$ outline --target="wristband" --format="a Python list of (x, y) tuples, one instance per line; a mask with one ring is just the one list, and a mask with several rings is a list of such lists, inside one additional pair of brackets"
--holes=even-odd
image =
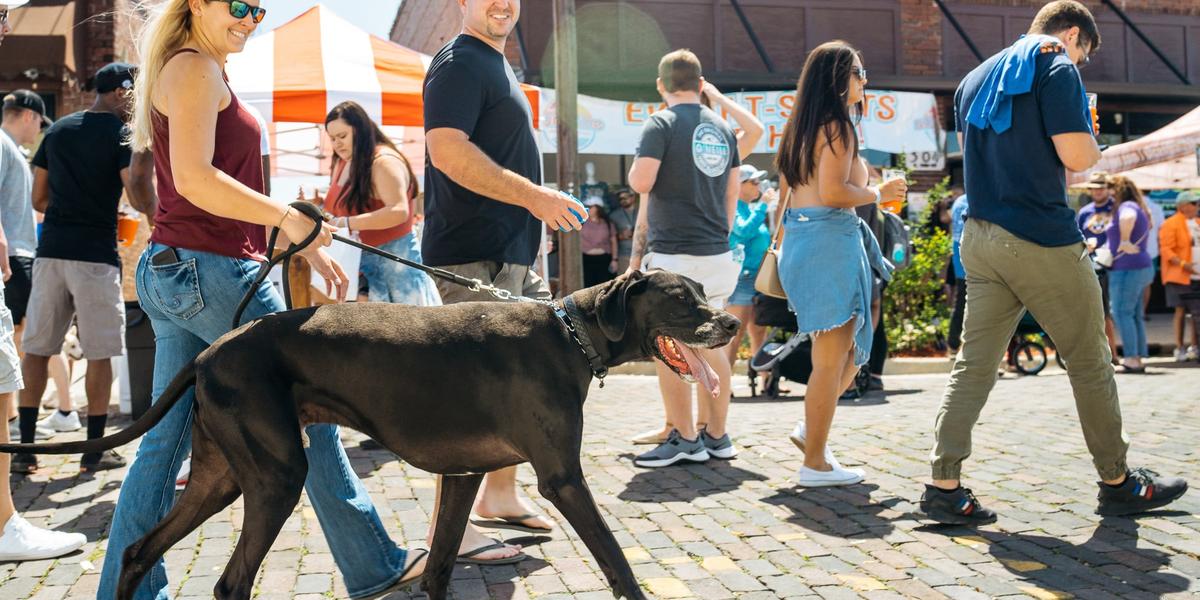
[(275, 228), (282, 230), (283, 223), (285, 222), (288, 215), (292, 209), (289, 205), (285, 211), (279, 223)]
[(878, 204), (882, 202), (881, 187), (877, 186), (872, 188), (874, 192), (875, 198), (875, 203)]

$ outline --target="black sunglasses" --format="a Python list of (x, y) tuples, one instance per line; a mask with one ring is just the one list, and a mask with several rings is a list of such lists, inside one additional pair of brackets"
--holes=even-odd
[(859, 67), (852, 67), (851, 72), (856, 77), (861, 81), (867, 81), (867, 72), (865, 68)]
[(7, 23), (9, 19), (9, 9), (5, 9), (0, 11), (0, 23)]
[(257, 24), (262, 22), (267, 12), (265, 8), (255, 7), (242, 0), (210, 0), (228, 3), (230, 15), (237, 19), (242, 19), (251, 14), (254, 23)]

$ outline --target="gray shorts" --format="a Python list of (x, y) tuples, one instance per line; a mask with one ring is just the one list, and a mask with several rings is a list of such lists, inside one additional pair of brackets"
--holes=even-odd
[(60, 352), (73, 318), (77, 321), (78, 335), (83, 358), (91, 360), (104, 359), (122, 355), (124, 351), (125, 315), (119, 267), (110, 264), (47, 258), (36, 258), (33, 269), (33, 282), (23, 340), (23, 349), (26, 353), (41, 356), (52, 356)]
[(1184, 307), (1190, 312), (1200, 310), (1200, 280), (1193, 280), (1191, 285), (1187, 285), (1172, 283), (1166, 283), (1164, 286), (1166, 305), (1173, 308), (1178, 307)]
[[(438, 267), (464, 277), (478, 279), (484, 283), (493, 285), (516, 295), (545, 300), (550, 300), (552, 296), (548, 285), (531, 267), (495, 261), (478, 261), (478, 262)], [(442, 278), (434, 278), (444, 305), (472, 301), (494, 301), (498, 299), (483, 291), (473, 292), (468, 288)]]
[(15, 346), (14, 335), (14, 327), (11, 310), (3, 302), (4, 287), (0, 286), (0, 394), (15, 392), (23, 388), (22, 374), (19, 360)]

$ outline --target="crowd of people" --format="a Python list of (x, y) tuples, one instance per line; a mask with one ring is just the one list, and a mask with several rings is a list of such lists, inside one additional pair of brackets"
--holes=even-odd
[[(534, 267), (544, 229), (581, 232), (586, 283), (598, 285), (627, 271), (666, 268), (700, 282), (710, 304), (739, 316), (755, 350), (764, 342), (750, 310), (774, 230), (783, 238), (776, 274), (802, 334), (811, 337), (813, 368), (803, 414), (789, 436), (805, 455), (796, 482), (805, 487), (845, 486), (864, 481), (866, 471), (841, 466), (830, 446), (837, 401), (878, 347), (881, 293), (893, 271), (878, 242), (878, 205), (905, 199), (908, 183), (900, 176), (873, 183), (855, 130), (866, 99), (867, 71), (862, 54), (842, 40), (820, 44), (807, 56), (776, 160), (780, 193), (764, 183), (766, 172), (743, 163), (764, 131), (754, 116), (704, 80), (697, 55), (678, 49), (661, 58), (655, 83), (666, 107), (649, 117), (616, 204), (575, 198), (545, 185), (528, 102), (503, 51), (520, 14), (520, 3), (461, 0), (464, 30), (431, 59), (424, 86), (424, 225), (417, 236), (418, 186), (411, 166), (360, 106), (349, 101), (332, 108), (324, 124), (335, 154), (330, 186), (320, 204), (332, 216), (302, 253), (335, 298), (346, 298), (349, 277), (324, 249), (339, 228), (399, 256), (480, 280), (519, 296), (548, 300), (552, 291)], [(265, 196), (261, 124), (222, 77), (225, 59), (242, 49), (266, 12), (257, 3), (162, 0), (142, 33), (140, 67), (115, 63), (95, 74), (96, 104), (50, 125), (40, 97), (28, 91), (5, 96), (0, 166), (7, 310), (0, 314), (0, 405), (20, 389), (19, 440), (33, 443), (49, 365), (74, 319), (87, 369), (88, 438), (103, 436), (112, 377), (109, 359), (122, 353), (124, 324), (116, 250), (117, 204), (123, 194), (154, 223), (149, 245), (136, 264), (137, 294), (156, 335), (153, 396), (229, 327), (240, 299), (250, 293), (247, 320), (286, 309), (270, 282), (251, 288), (267, 251), (267, 228), (278, 228), (284, 243), (306, 239), (315, 224), (304, 214)], [(928, 517), (941, 523), (982, 524), (996, 519), (960, 481), (976, 420), (996, 379), (996, 366), (1023, 312), (1033, 312), (1065, 357), (1087, 445), (1099, 474), (1099, 513), (1128, 514), (1166, 505), (1187, 490), (1183, 480), (1129, 467), (1099, 279), (1092, 263), (1104, 264), (1127, 372), (1144, 368), (1143, 291), (1153, 275), (1146, 244), (1160, 238), (1166, 282), (1182, 317), (1199, 280), (1200, 229), (1194, 196), (1153, 236), (1152, 216), (1135, 185), (1106, 176), (1089, 213), (1077, 216), (1066, 204), (1064, 168), (1084, 172), (1100, 158), (1078, 70), (1101, 45), (1092, 13), (1075, 1), (1057, 0), (1040, 10), (1026, 35), (967, 74), (954, 98), (966, 169), (965, 195), (938, 216), (953, 230), (961, 312), (958, 356), (936, 421), (930, 480), (919, 504)], [(374, 596), (414, 580), (423, 571), (425, 552), (397, 547), (342, 449), (337, 425), (315, 424), (307, 426), (308, 493), (351, 598)], [(638, 438), (655, 446), (633, 459), (637, 467), (658, 468), (737, 456), (729, 418), (733, 362), (744, 332), (727, 348), (693, 350), (716, 374), (689, 385), (656, 360), (666, 422)], [(166, 516), (174, 501), (176, 478), (190, 450), (191, 392), (143, 438), (121, 485), (97, 596), (113, 597), (124, 551)], [(551, 534), (557, 526), (519, 494), (515, 466), (486, 475), (458, 560), (487, 566), (524, 560), (521, 547), (490, 538), (487, 528)], [(366, 255), (361, 265), (370, 301), (426, 305), (491, 300), (489, 295)], [(0, 478), (0, 561), (53, 557), (79, 548), (83, 536), (34, 528), (15, 514), (6, 478)], [(136, 599), (163, 597), (169, 582), (161, 560), (137, 588)], [(119, 454), (82, 457), (83, 472), (126, 466)], [(31, 144), (48, 125), (31, 170), (18, 146)], [(24, 474), (37, 469), (33, 455), (17, 455), (10, 468)], [(14, 326), (24, 320), (23, 360), (17, 360)], [(35, 209), (46, 215), (40, 242), (35, 236)], [(4, 20), (20, 0), (0, 0)]]

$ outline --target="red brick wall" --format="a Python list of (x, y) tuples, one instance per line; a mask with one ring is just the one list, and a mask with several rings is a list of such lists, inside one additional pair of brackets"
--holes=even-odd
[(933, 77), (940, 76), (942, 72), (941, 54), (942, 56), (941, 14), (936, 5), (931, 0), (901, 0), (902, 45), (901, 74), (920, 77), (924, 76)]
[(110, 62), (120, 60), (137, 63), (134, 41), (140, 20), (131, 8), (130, 0), (77, 0), (76, 23), (79, 33), (74, 40), (77, 45), (77, 70), (74, 78), (63, 83), (59, 114), (63, 115), (90, 107), (94, 99), (94, 93), (83, 89), (97, 70)]

